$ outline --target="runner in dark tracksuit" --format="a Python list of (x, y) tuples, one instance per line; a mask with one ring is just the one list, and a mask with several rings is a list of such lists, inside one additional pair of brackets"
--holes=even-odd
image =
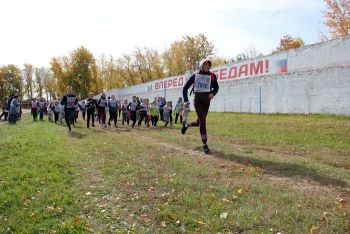
[(101, 124), (102, 127), (106, 127), (106, 108), (108, 104), (108, 99), (107, 101), (106, 94), (104, 93), (102, 93), (100, 99), (98, 101), (98, 112), (99, 120)]
[(108, 102), (109, 111), (110, 117), (108, 122), (108, 126), (110, 126), (111, 119), (112, 120), (114, 121), (114, 127), (117, 127), (117, 112), (119, 108), (119, 104), (118, 100), (115, 99), (115, 95), (111, 95), (111, 99)]
[(122, 113), (122, 124), (123, 126), (125, 121), (129, 126), (129, 121), (130, 117), (128, 107), (128, 103), (127, 99), (124, 99), (124, 102), (121, 107)]
[(45, 98), (40, 98), (40, 101), (38, 103), (39, 110), (40, 120), (43, 121), (44, 115), (47, 108), (47, 105), (44, 99)]
[(55, 100), (54, 103), (54, 118), (56, 125), (57, 123), (57, 122), (59, 118), (60, 108), (60, 104), (59, 100)]
[(136, 127), (135, 126), (137, 115), (137, 111), (139, 111), (140, 107), (139, 102), (137, 100), (136, 96), (133, 96), (132, 98), (133, 100), (129, 103), (128, 108), (128, 109), (130, 112), (130, 118), (132, 121), (132, 128)]
[(4, 120), (7, 121), (8, 114), (7, 105), (8, 100), (6, 96), (2, 102), (2, 109), (3, 113), (0, 115), (0, 120), (2, 117), (3, 116), (4, 116)]
[(94, 127), (95, 116), (95, 112), (98, 105), (96, 100), (93, 98), (93, 94), (91, 93), (90, 92), (89, 97), (85, 102), (86, 107), (87, 111), (87, 128), (89, 128), (90, 120), (91, 118), (92, 126)]
[(210, 105), (211, 100), (217, 93), (219, 89), (217, 79), (215, 74), (209, 71), (211, 67), (211, 62), (209, 59), (205, 59), (200, 62), (199, 68), (199, 72), (191, 76), (186, 83), (183, 89), (183, 96), (185, 104), (185, 108), (189, 106), (188, 97), (188, 90), (193, 84), (194, 96), (194, 106), (198, 117), (196, 121), (190, 122), (184, 121), (181, 131), (184, 135), (188, 127), (195, 126), (199, 126), (200, 130), (201, 139), (203, 143), (203, 149), (205, 153), (209, 153), (209, 149), (207, 145), (206, 119)]
[(35, 121), (37, 120), (38, 104), (38, 103), (34, 97), (31, 102), (31, 112), (33, 116), (33, 120)]
[(147, 99), (143, 99), (143, 101), (141, 105), (140, 106), (140, 118), (138, 122), (138, 126), (142, 126), (141, 125), (144, 119), (145, 121), (145, 125), (148, 126), (149, 124), (148, 114), (149, 112), (149, 103), (148, 105), (149, 100), (146, 98)]
[(77, 96), (73, 94), (71, 85), (70, 87), (69, 85), (67, 88), (67, 93), (63, 98), (61, 101), (61, 105), (64, 105), (65, 107), (65, 121), (68, 127), (69, 131), (71, 131), (71, 123), (74, 124), (75, 113), (75, 109), (78, 102)]

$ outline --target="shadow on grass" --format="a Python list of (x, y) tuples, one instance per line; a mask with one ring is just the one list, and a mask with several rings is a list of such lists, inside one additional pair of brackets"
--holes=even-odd
[(115, 132), (130, 132), (131, 130), (131, 129), (124, 127), (120, 127), (119, 125), (116, 129), (113, 125), (113, 127), (101, 128), (101, 130), (103, 130)]
[(86, 127), (83, 126), (75, 125), (71, 127), (78, 129), (82, 129)]
[(148, 127), (148, 128), (141, 126), (143, 127), (135, 127), (134, 130), (143, 132), (152, 131), (158, 131), (162, 132), (166, 130), (163, 126), (158, 126), (154, 128), (155, 127)]
[(86, 134), (74, 131), (73, 131), (69, 132), (69, 134), (70, 136), (78, 139), (82, 139), (88, 135)]
[(276, 175), (283, 177), (299, 177), (315, 181), (323, 185), (330, 185), (344, 187), (349, 187), (349, 184), (345, 181), (340, 179), (334, 178), (328, 176), (322, 175), (319, 172), (312, 168), (298, 164), (285, 162), (274, 162), (262, 159), (243, 156), (235, 154), (227, 154), (220, 152), (216, 151), (212, 151), (211, 154), (213, 156), (232, 161), (240, 163), (240, 164), (249, 165), (260, 168), (264, 170), (269, 174)]

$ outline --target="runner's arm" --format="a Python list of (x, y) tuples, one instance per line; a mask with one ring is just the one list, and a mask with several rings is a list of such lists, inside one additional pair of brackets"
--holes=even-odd
[(196, 75), (192, 75), (187, 81), (184, 87), (183, 88), (183, 96), (184, 102), (188, 102), (188, 89), (193, 85), (195, 76)]
[(216, 75), (214, 73), (214, 79), (212, 83), (211, 93), (215, 96), (218, 92), (219, 88), (219, 85), (218, 84)]

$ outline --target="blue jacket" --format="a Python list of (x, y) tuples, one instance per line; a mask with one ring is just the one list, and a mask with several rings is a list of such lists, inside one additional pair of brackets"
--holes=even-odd
[(6, 110), (10, 111), (11, 101), (12, 103), (13, 97), (9, 97), (7, 104)]
[(16, 100), (18, 99), (13, 98), (15, 99), (12, 99), (10, 106), (10, 114), (13, 115), (17, 115), (17, 108), (19, 105), (18, 101)]

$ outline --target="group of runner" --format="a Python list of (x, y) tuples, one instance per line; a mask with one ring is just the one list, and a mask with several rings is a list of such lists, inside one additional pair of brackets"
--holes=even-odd
[(48, 103), (42, 98), (38, 100), (34, 98), (31, 103), (31, 111), (34, 121), (37, 121), (39, 114), (39, 120), (43, 120), (44, 115), (48, 116), (49, 121), (63, 124), (63, 118), (70, 132), (71, 130), (71, 125), (74, 125), (78, 118), (80, 111), (82, 114), (82, 118), (86, 123), (87, 128), (94, 127), (97, 121), (102, 128), (113, 125), (116, 129), (119, 118), (122, 125), (131, 123), (132, 129), (136, 126), (157, 127), (159, 119), (164, 122), (164, 127), (173, 126), (173, 113), (175, 116), (175, 125), (179, 119), (181, 125), (183, 121), (183, 115), (186, 120), (190, 111), (190, 107), (185, 107), (181, 97), (178, 100), (174, 109), (171, 101), (166, 102), (164, 98), (159, 97), (150, 102), (148, 98), (141, 98), (133, 96), (129, 103), (127, 98), (121, 102), (113, 95), (107, 98), (105, 93), (101, 94), (100, 98), (95, 99), (92, 93), (89, 94), (89, 98), (79, 102), (77, 98), (73, 93), (72, 87), (69, 86), (64, 97)]
[[(184, 135), (189, 127), (195, 127), (199, 126), (200, 134), (203, 145), (203, 152), (208, 153), (210, 152), (207, 142), (206, 118), (209, 110), (211, 100), (218, 92), (219, 88), (216, 75), (210, 71), (212, 64), (209, 59), (203, 59), (199, 65), (199, 71), (188, 79), (183, 89), (183, 95), (184, 103), (180, 97), (175, 108), (176, 118), (175, 116), (175, 123), (180, 115), (180, 122), (182, 121), (181, 116), (185, 117), (182, 123), (181, 133)], [(129, 103), (126, 98), (123, 103), (116, 101), (114, 94), (110, 98), (106, 98), (106, 94), (102, 93), (101, 98), (97, 101), (93, 99), (93, 94), (86, 100), (85, 105), (88, 111), (87, 127), (89, 127), (90, 119), (92, 120), (92, 126), (94, 126), (94, 118), (93, 114), (97, 108), (97, 118), (102, 127), (106, 127), (106, 109), (108, 108), (110, 117), (108, 123), (109, 126), (112, 119), (116, 128), (117, 124), (117, 111), (123, 112), (122, 123), (132, 121), (133, 129), (138, 121), (138, 127), (144, 122), (146, 127), (150, 127), (150, 120), (153, 127), (157, 126), (158, 118), (165, 122), (165, 128), (168, 124), (172, 125), (172, 113), (173, 109), (171, 100), (166, 102), (164, 98), (156, 98), (150, 103), (150, 99), (140, 99), (134, 95)], [(67, 93), (61, 102), (61, 104), (66, 106), (66, 119), (67, 125), (71, 130), (67, 115), (73, 115), (78, 101), (76, 97), (72, 92), (71, 86), (67, 88)], [(194, 94), (194, 106), (197, 116), (196, 121), (188, 121), (187, 118), (190, 110), (189, 106), (188, 91), (191, 87)], [(69, 108), (72, 108), (70, 112)]]
[[(91, 92), (87, 99), (79, 102), (71, 86), (67, 86), (66, 93), (62, 98), (48, 103), (44, 98), (36, 99), (32, 99), (31, 104), (31, 111), (34, 121), (36, 121), (39, 113), (39, 120), (43, 120), (45, 113), (50, 121), (63, 124), (64, 119), (70, 132), (72, 127), (78, 119), (79, 111), (81, 111), (83, 120), (86, 121), (87, 129), (91, 126), (95, 127), (95, 122), (98, 122), (102, 128), (113, 125), (117, 128), (118, 118), (121, 118), (122, 125), (131, 123), (132, 129), (136, 126), (157, 127), (159, 119), (164, 122), (164, 127), (173, 125), (173, 113), (175, 116), (175, 125), (179, 119), (182, 125), (181, 132), (184, 135), (189, 127), (195, 127), (199, 126), (200, 135), (203, 145), (203, 150), (206, 154), (210, 152), (207, 142), (206, 119), (211, 101), (217, 93), (219, 89), (217, 79), (214, 73), (210, 72), (211, 62), (209, 59), (205, 59), (200, 62), (199, 71), (188, 79), (183, 88), (182, 97), (179, 98), (174, 108), (172, 101), (166, 101), (165, 98), (159, 97), (150, 100), (147, 98), (140, 98), (134, 95), (131, 100), (125, 99), (121, 101), (116, 99), (115, 94), (107, 97), (106, 93), (102, 93), (99, 99), (95, 99)], [(15, 123), (20, 116), (20, 102), (17, 96), (13, 95), (2, 102), (3, 113), (0, 117), (4, 116), (6, 121), (7, 117), (10, 123)], [(188, 90), (192, 87), (190, 95), (194, 92), (194, 106), (197, 116), (196, 121), (189, 121), (188, 117), (190, 110), (190, 105), (188, 95)], [(109, 117), (107, 122), (107, 112)]]
[(14, 94), (9, 95), (11, 96), (6, 97), (2, 100), (0, 104), (2, 109), (2, 112), (0, 116), (0, 121), (4, 116), (4, 120), (9, 122), (10, 124), (14, 124), (19, 120), (21, 119), (22, 111), (21, 101), (18, 95)]

